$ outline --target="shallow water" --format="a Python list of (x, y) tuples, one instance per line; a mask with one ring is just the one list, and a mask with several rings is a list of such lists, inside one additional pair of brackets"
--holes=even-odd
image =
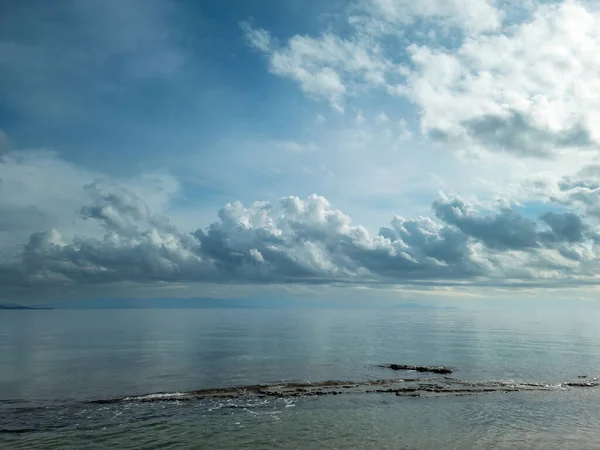
[[(420, 449), (437, 448), (600, 448), (600, 389), (563, 386), (559, 383), (592, 380), (600, 374), (600, 315), (593, 310), (573, 311), (356, 310), (231, 310), (55, 311), (2, 311), (0, 315), (0, 448), (13, 448), (361, 448)], [(461, 383), (477, 380), (486, 385), (495, 380), (509, 384), (540, 383), (549, 389), (513, 392), (499, 391), (466, 396), (446, 395), (403, 397), (390, 393), (366, 393), (351, 389), (341, 395), (287, 397), (248, 395), (224, 398), (202, 396), (187, 398), (185, 393), (207, 388), (302, 381), (345, 380), (359, 382), (397, 377), (414, 378), (425, 374), (393, 371), (377, 366), (390, 363), (452, 366), (455, 370), (451, 377)], [(141, 401), (134, 396), (169, 392), (168, 401)], [(434, 384), (445, 383), (439, 374), (427, 374)], [(99, 404), (90, 401), (128, 398), (115, 403)]]

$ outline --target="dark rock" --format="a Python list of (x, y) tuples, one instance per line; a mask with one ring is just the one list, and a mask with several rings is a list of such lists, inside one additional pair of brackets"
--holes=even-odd
[(425, 372), (441, 374), (448, 374), (453, 373), (453, 369), (445, 366), (419, 366), (399, 364), (390, 364), (381, 366), (382, 367), (389, 368), (393, 370), (400, 371), (398, 370), (410, 371)]
[(565, 382), (567, 383), (562, 383), (563, 386), (572, 387), (596, 387), (600, 386), (600, 382)]
[(396, 392), (396, 396), (411, 397), (421, 397), (422, 395), (421, 393), (417, 392), (406, 393), (402, 392), (398, 391), (400, 392)]
[(396, 392), (396, 395), (407, 393), (413, 393), (418, 391), (420, 389), (407, 387), (408, 388), (402, 388), (393, 390), (392, 392)]

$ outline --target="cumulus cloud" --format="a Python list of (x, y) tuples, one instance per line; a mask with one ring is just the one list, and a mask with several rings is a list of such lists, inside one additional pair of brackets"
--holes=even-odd
[(351, 3), (347, 20), (351, 31), (346, 37), (328, 31), (317, 36), (294, 35), (281, 45), (268, 31), (261, 28), (255, 28), (247, 22), (242, 22), (240, 26), (248, 43), (257, 50), (267, 55), (270, 70), (273, 74), (294, 80), (306, 94), (319, 99), (325, 99), (336, 109), (342, 111), (344, 98), (370, 88), (381, 87), (394, 88), (388, 84), (406, 71), (394, 61), (398, 49), (389, 49), (381, 40), (390, 35), (401, 36), (406, 28), (421, 20), (430, 20), (444, 27), (449, 27), (467, 34), (485, 32), (499, 28), (503, 15), (490, 0), (427, 0), (418, 2), (403, 0), (367, 0)]
[(459, 48), (453, 51), (413, 45), (409, 49), (415, 69), (408, 79), (407, 94), (422, 110), (422, 130), (438, 138), (471, 140), (491, 150), (504, 151), (524, 155), (545, 156), (566, 149), (594, 146), (599, 143), (600, 136), (594, 125), (599, 117), (598, 80), (597, 74), (600, 63), (597, 56), (600, 46), (599, 13), (575, 1), (566, 3), (539, 6), (530, 21), (499, 34), (475, 36), (465, 40)]
[(584, 222), (582, 217), (572, 212), (565, 212), (547, 211), (540, 214), (537, 220), (525, 217), (509, 206), (503, 206), (499, 212), (486, 215), (479, 214), (474, 208), (462, 199), (442, 197), (433, 203), (433, 210), (437, 217), (446, 223), (454, 226), (464, 234), (481, 242), (487, 249), (503, 251), (524, 251), (530, 253), (540, 254), (540, 250), (555, 251), (569, 259), (580, 259), (579, 250), (581, 250), (580, 244), (589, 244), (593, 245), (597, 242), (598, 236), (593, 227)]
[(555, 241), (580, 242), (584, 240), (584, 233), (586, 230), (586, 226), (580, 217), (572, 213), (566, 213), (546, 212), (539, 217), (544, 222), (551, 228), (552, 232), (544, 235), (546, 239)]
[[(595, 125), (600, 117), (600, 83), (597, 74), (600, 69), (600, 9), (594, 3), (573, 1), (550, 3), (535, 2), (528, 13), (513, 14), (516, 7), (510, 2), (495, 3), (487, 0), (467, 0), (437, 1), (372, 0), (355, 3), (348, 18), (351, 27), (337, 34), (329, 31), (318, 36), (295, 35), (278, 47), (268, 46), (264, 30), (246, 29), (247, 38), (268, 55), (271, 73), (296, 81), (304, 92), (314, 97), (326, 99), (340, 110), (344, 99), (373, 88), (409, 99), (420, 111), (420, 125), (423, 135), (459, 148), (470, 147), (514, 155), (547, 158), (571, 151), (596, 149), (600, 141), (600, 133)], [(511, 21), (503, 21), (506, 12), (510, 12)], [(414, 30), (417, 22), (424, 29)], [(448, 34), (448, 28), (460, 31)]]
[[(99, 188), (93, 188), (94, 180), (106, 179), (105, 174), (92, 170), (86, 169), (66, 161), (53, 152), (32, 150), (28, 151), (15, 150), (0, 157), (0, 248), (16, 245), (27, 239), (31, 233), (46, 229), (57, 228), (70, 239), (78, 232), (90, 235), (99, 235), (98, 220), (84, 221), (80, 215), (74, 218), (73, 213), (92, 200), (97, 203), (100, 194)], [(160, 211), (164, 210), (169, 200), (179, 187), (177, 180), (168, 174), (160, 173), (148, 173), (141, 176), (130, 177), (120, 181), (120, 185), (144, 199), (149, 208)]]
[(378, 53), (378, 48), (371, 49), (360, 42), (343, 39), (335, 35), (326, 33), (318, 37), (295, 35), (282, 46), (274, 46), (271, 36), (263, 29), (255, 29), (243, 22), (242, 28), (249, 43), (258, 50), (268, 54), (269, 69), (273, 74), (294, 80), (306, 94), (317, 98), (328, 100), (333, 107), (342, 111), (343, 99), (347, 94), (351, 94), (357, 87), (365, 84), (375, 86), (384, 84), (383, 73), (389, 69), (389, 65)]
[(201, 261), (194, 253), (195, 243), (191, 236), (180, 234), (168, 219), (151, 213), (145, 203), (132, 192), (114, 184), (94, 183), (86, 188), (93, 191), (93, 204), (80, 208), (82, 218), (98, 222), (105, 232), (103, 237), (90, 237), (78, 235), (68, 242), (56, 229), (33, 233), (23, 250), (23, 275), (26, 280), (34, 284), (40, 280), (46, 282), (95, 284), (123, 281), (173, 281), (190, 278), (190, 274)]
[[(304, 93), (348, 113), (347, 117), (322, 111), (313, 132), (300, 127), (294, 136), (280, 133), (256, 144), (242, 137), (236, 152), (215, 151), (197, 156), (204, 169), (190, 168), (189, 173), (202, 188), (221, 189), (223, 179), (233, 180), (221, 197), (245, 199), (225, 205), (214, 219), (189, 222), (194, 208), (170, 209), (170, 202), (181, 189), (176, 179), (164, 175), (116, 181), (93, 171), (78, 169), (47, 152), (4, 152), (0, 152), (0, 286), (56, 287), (89, 286), (96, 288), (117, 283), (159, 284), (230, 283), (434, 284), (539, 285), (546, 283), (597, 283), (600, 206), (600, 165), (585, 165), (591, 154), (571, 151), (596, 148), (600, 135), (594, 126), (598, 113), (598, 12), (593, 4), (576, 2), (534, 4), (529, 15), (504, 14), (507, 1), (467, 0), (409, 2), (404, 0), (358, 0), (349, 7), (346, 19), (311, 35), (275, 36), (269, 31), (242, 22), (241, 28), (250, 46), (263, 55), (272, 74), (294, 81)], [(102, 63), (120, 59), (130, 51), (140, 57), (140, 75), (128, 63), (121, 67), (127, 80), (154, 79), (182, 69), (178, 64), (166, 65), (166, 72), (153, 72), (150, 58), (178, 53), (180, 37), (163, 28), (154, 41), (154, 31), (168, 2), (155, 0), (153, 12), (135, 29), (113, 39), (105, 32), (106, 24), (127, 23), (135, 14), (126, 16), (123, 23), (114, 14), (121, 7), (114, 2), (97, 29), (80, 30), (86, 44), (100, 42)], [(447, 147), (490, 150), (475, 163), (438, 152)], [(314, 192), (324, 192), (342, 211), (321, 196), (274, 198), (284, 192)], [(96, 9), (89, 5), (79, 12), (92, 24)], [(11, 78), (24, 71), (18, 60), (11, 60)], [(413, 135), (415, 127), (442, 146)], [(461, 193), (442, 195), (427, 209), (437, 190)], [(181, 193), (182, 204), (198, 198), (196, 184), (192, 199)], [(359, 95), (376, 90), (377, 95), (363, 102)], [(136, 53), (136, 41), (151, 51)], [(269, 198), (270, 202), (248, 202), (254, 198)], [(511, 155), (546, 158), (533, 161)], [(199, 207), (212, 208), (207, 200)]]
[(218, 219), (209, 226), (192, 232), (181, 231), (166, 217), (153, 213), (140, 197), (130, 190), (112, 182), (96, 182), (86, 186), (90, 203), (80, 207), (81, 218), (98, 223), (104, 235), (67, 237), (56, 228), (32, 233), (20, 253), (0, 254), (0, 276), (6, 289), (25, 286), (32, 288), (109, 285), (116, 283), (227, 283), (236, 282), (269, 284), (273, 283), (410, 284), (509, 284), (513, 282), (543, 283), (549, 281), (581, 279), (593, 283), (599, 241), (592, 225), (574, 212), (545, 212), (536, 220), (527, 218), (508, 208), (486, 214), (479, 213), (474, 206), (459, 198), (440, 197), (431, 205), (438, 220), (426, 217), (407, 219), (398, 216), (375, 234), (352, 222), (350, 217), (334, 207), (324, 197), (312, 195), (305, 199), (291, 196), (282, 198), (276, 203), (256, 202), (246, 206), (239, 202), (229, 203), (218, 212)]
[[(19, 244), (33, 232), (53, 227), (59, 227), (69, 234), (73, 231), (72, 213), (86, 201), (82, 186), (95, 176), (94, 172), (84, 170), (57, 158), (52, 152), (36, 151), (26, 152), (14, 151), (0, 156), (0, 248)], [(84, 232), (89, 233), (90, 229), (84, 228)]]
[(581, 213), (596, 219), (600, 219), (600, 167), (594, 164), (583, 167), (576, 175), (564, 177), (557, 182), (558, 189), (551, 197), (554, 202), (564, 205), (568, 207), (578, 209)]
[(522, 216), (511, 209), (505, 208), (500, 213), (487, 216), (481, 216), (476, 214), (465, 201), (459, 198), (455, 198), (451, 200), (445, 199), (436, 200), (433, 205), (433, 209), (438, 218), (456, 227), (464, 234), (480, 240), (489, 248), (502, 250), (507, 249), (521, 250), (538, 246), (536, 223)]

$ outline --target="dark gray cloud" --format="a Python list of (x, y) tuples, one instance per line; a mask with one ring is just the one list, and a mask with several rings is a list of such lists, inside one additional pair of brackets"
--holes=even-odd
[[(492, 115), (487, 115), (464, 121), (460, 124), (467, 136), (487, 150), (510, 153), (525, 157), (536, 157), (549, 158), (553, 156), (557, 150), (573, 147), (588, 147), (595, 144), (589, 133), (582, 125), (578, 125), (573, 128), (558, 132), (554, 132), (548, 129), (539, 128), (526, 116), (517, 112), (512, 112), (506, 116)], [(462, 138), (439, 129), (435, 128), (428, 131), (428, 136), (438, 141), (462, 142)]]
[(565, 177), (558, 182), (559, 194), (551, 197), (552, 201), (573, 208), (578, 208), (584, 211), (586, 215), (591, 216), (596, 218), (600, 218), (600, 167), (596, 165), (588, 165), (575, 175)]
[(471, 249), (469, 245), (469, 237), (453, 227), (439, 225), (428, 218), (422, 217), (411, 220), (406, 220), (400, 217), (396, 217), (391, 221), (392, 228), (380, 228), (380, 235), (388, 238), (392, 241), (400, 241), (405, 243), (410, 249), (411, 254), (416, 260), (425, 261), (436, 267), (442, 266), (447, 271), (459, 277), (480, 275), (484, 273), (480, 264), (474, 261)]
[(467, 121), (462, 124), (469, 136), (489, 150), (493, 150), (518, 154), (522, 156), (548, 157), (561, 148), (590, 146), (594, 143), (586, 129), (581, 125), (559, 132), (555, 132), (537, 127), (529, 117), (514, 111), (505, 117), (488, 115)]
[(32, 234), (23, 251), (23, 265), (25, 276), (33, 282), (38, 278), (64, 283), (84, 283), (88, 284), (127, 281), (135, 282), (192, 280), (196, 272), (209, 275), (207, 269), (199, 270), (203, 263), (197, 254), (198, 244), (192, 236), (181, 234), (166, 218), (153, 215), (143, 201), (131, 192), (109, 183), (97, 182), (86, 187), (91, 193), (95, 204), (81, 208), (83, 218), (96, 221), (105, 229), (105, 235), (102, 239), (79, 236), (66, 243), (58, 230), (51, 230)]
[(498, 214), (487, 216), (479, 216), (471, 210), (466, 202), (459, 198), (449, 200), (436, 200), (433, 204), (433, 209), (437, 217), (447, 223), (454, 226), (466, 235), (482, 241), (488, 248), (502, 250), (512, 249), (520, 250), (538, 247), (538, 236), (536, 223), (530, 219), (524, 217), (510, 209), (504, 209)]
[[(479, 241), (489, 250), (494, 252), (517, 251), (527, 253), (530, 267), (561, 272), (565, 275), (573, 272), (573, 268), (553, 259), (540, 257), (539, 250), (554, 250), (564, 258), (575, 261), (582, 261), (594, 256), (585, 244), (593, 245), (598, 242), (598, 235), (576, 214), (569, 212), (557, 212), (551, 211), (540, 214), (538, 222), (523, 216), (512, 209), (504, 208), (495, 214), (479, 215), (461, 198), (448, 199), (437, 199), (433, 204), (433, 210), (438, 218), (460, 230), (464, 235)], [(489, 260), (494, 260), (496, 255), (492, 254)]]
[(580, 217), (572, 213), (564, 213), (548, 212), (540, 215), (540, 219), (550, 227), (552, 232), (543, 234), (547, 240), (554, 241), (581, 242), (584, 238), (584, 232), (586, 231), (586, 227)]

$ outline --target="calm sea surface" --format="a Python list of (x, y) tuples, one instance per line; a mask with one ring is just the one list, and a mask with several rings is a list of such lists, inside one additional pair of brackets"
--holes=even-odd
[[(591, 380), (600, 375), (600, 312), (596, 310), (529, 310), (499, 311), (437, 310), (222, 310), (76, 310), (0, 311), (0, 448), (7, 448), (287, 448), (460, 449), (513, 448), (600, 449), (600, 388), (567, 388), (562, 383), (577, 380)], [(172, 401), (178, 393), (207, 388), (304, 381), (388, 379), (402, 375), (376, 365), (388, 363), (453, 366), (453, 378), (466, 381), (548, 384), (542, 391), (502, 392), (465, 396), (403, 397), (382, 393), (290, 398), (258, 397)], [(166, 392), (170, 401), (138, 402), (134, 397)], [(121, 398), (126, 400), (102, 405), (91, 401)]]

